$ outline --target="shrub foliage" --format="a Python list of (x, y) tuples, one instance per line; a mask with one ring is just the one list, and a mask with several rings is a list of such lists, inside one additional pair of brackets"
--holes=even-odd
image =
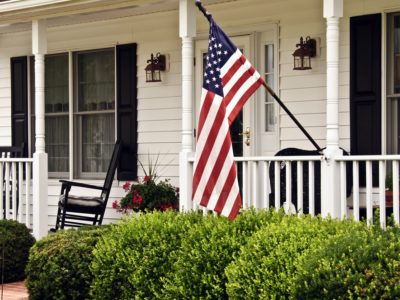
[(133, 217), (113, 228), (96, 247), (91, 269), (95, 277), (92, 287), (92, 296), (96, 299), (154, 299), (158, 297), (162, 289), (162, 279), (172, 266), (172, 253), (180, 248), (182, 236), (195, 224), (204, 220), (202, 214), (196, 213), (180, 214), (172, 211), (168, 211), (164, 213), (158, 212), (144, 214), (137, 218)]
[(87, 299), (90, 287), (93, 277), (89, 269), (89, 266), (93, 257), (92, 252), (95, 245), (104, 232), (110, 229), (107, 225), (97, 227), (84, 227), (77, 229), (71, 229), (59, 231), (37, 242), (32, 248), (30, 252), (28, 265), (26, 270), (27, 274), (27, 286), (29, 293), (31, 299)]
[(226, 266), (231, 262), (240, 248), (255, 231), (269, 223), (279, 223), (283, 216), (283, 213), (278, 214), (265, 211), (258, 213), (254, 211), (247, 211), (242, 213), (232, 222), (225, 218), (209, 215), (205, 218), (203, 223), (196, 224), (183, 236), (181, 248), (174, 255), (174, 265), (164, 280), (163, 299), (226, 299), (227, 297), (225, 285), (227, 281), (224, 271)]
[(318, 248), (320, 244), (335, 234), (357, 228), (357, 230), (361, 230), (366, 227), (362, 224), (350, 222), (343, 222), (331, 220), (323, 220), (319, 218), (289, 216), (284, 218), (281, 223), (272, 223), (257, 232), (242, 249), (240, 253), (234, 261), (227, 267), (226, 272), (228, 278), (227, 291), (230, 299), (265, 299), (290, 298), (294, 292), (293, 279), (297, 272), (297, 260), (312, 249)]
[[(24, 279), (25, 275), (24, 271), (28, 260), (29, 251), (30, 247), (34, 244), (35, 240), (25, 225), (12, 220), (0, 220), (0, 281), (4, 274), (4, 282), (9, 282), (18, 281)], [(3, 265), (4, 263), (4, 272), (2, 275)], [(3, 250), (4, 252), (4, 258), (3, 255)]]
[(298, 273), (294, 280), (296, 288), (294, 292), (295, 297), (299, 299), (324, 298), (329, 299), (400, 299), (400, 253), (399, 230), (391, 228), (386, 231), (374, 230), (353, 230), (336, 236), (331, 239), (321, 248), (316, 251), (310, 251), (299, 263)]
[(28, 288), (32, 299), (225, 299), (342, 299), (369, 298), (400, 299), (400, 228), (390, 228), (383, 231), (373, 225), (369, 227), (364, 222), (343, 221), (304, 216), (285, 216), (282, 212), (254, 211), (242, 212), (233, 222), (221, 217), (193, 212), (184, 214), (169, 211), (165, 213), (153, 212), (131, 217), (114, 226), (88, 230), (84, 229), (63, 231), (39, 241), (31, 250), (28, 268)]

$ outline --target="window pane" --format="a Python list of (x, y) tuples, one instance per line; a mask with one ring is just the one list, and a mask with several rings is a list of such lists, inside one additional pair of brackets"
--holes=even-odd
[[(274, 49), (272, 44), (267, 44), (269, 45), (265, 45), (264, 53), (265, 65), (265, 80), (272, 89), (274, 86), (274, 72), (275, 74), (274, 65)], [(272, 96), (268, 93), (266, 93), (265, 100), (265, 132), (275, 132), (275, 102)]]
[(114, 109), (114, 49), (110, 50), (104, 50), (96, 52), (82, 53), (78, 54), (77, 58), (78, 60), (78, 111), (97, 111), (101, 110)]
[(115, 141), (114, 118), (114, 113), (109, 113), (105, 114), (86, 115), (82, 116), (82, 167), (82, 172), (89, 173), (106, 172), (108, 167)]
[(57, 112), (68, 112), (68, 54), (62, 54), (60, 55), (56, 55), (46, 56), (45, 63), (45, 109), (46, 113)]
[(69, 169), (69, 136), (68, 115), (67, 117), (69, 99), (68, 90), (68, 54), (54, 55), (46, 56), (45, 61), (45, 109), (46, 115), (45, 119), (46, 151), (48, 154), (48, 164), (49, 172), (66, 173)]
[(48, 164), (49, 172), (68, 172), (69, 168), (69, 149), (68, 126), (68, 116), (46, 116), (45, 132), (46, 136), (46, 151), (48, 154)]

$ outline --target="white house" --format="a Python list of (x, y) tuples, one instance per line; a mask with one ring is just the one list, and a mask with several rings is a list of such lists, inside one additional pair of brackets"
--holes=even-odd
[[(123, 195), (122, 185), (125, 180), (133, 180), (143, 175), (135, 156), (146, 164), (148, 154), (161, 157), (160, 175), (170, 179), (181, 188), (181, 209), (191, 209), (191, 164), (195, 147), (196, 122), (202, 80), (203, 56), (207, 49), (208, 22), (197, 9), (193, 0), (1, 0), (0, 5), (0, 146), (25, 144), (27, 159), (16, 160), (33, 167), (32, 187), (28, 177), (25, 181), (26, 205), (18, 218), (32, 226), (36, 236), (43, 236), (54, 223), (60, 187), (59, 179), (70, 179), (93, 183), (100, 183), (108, 164), (111, 148), (118, 137), (130, 146), (130, 152), (124, 154), (109, 202)], [(372, 206), (385, 206), (385, 173), (392, 173), (394, 183), (398, 181), (399, 140), (400, 58), (400, 2), (396, 0), (204, 0), (203, 5), (264, 77), (277, 94), (324, 151), (321, 155), (283, 159), (272, 158), (279, 150), (292, 147), (309, 150), (316, 149), (286, 113), (264, 89), (260, 88), (246, 105), (232, 134), (241, 170), (244, 206), (264, 207), (273, 204), (282, 205), (278, 191), (268, 204), (270, 189), (278, 190), (281, 184), (276, 180), (269, 187), (269, 170), (278, 175), (279, 166), (286, 166), (286, 199), (292, 198), (291, 178), (303, 181), (303, 172), (307, 172), (308, 213), (316, 212), (315, 198), (321, 198), (316, 211), (338, 217), (350, 214), (359, 219), (360, 205), (367, 208), (367, 217), (372, 218)], [(311, 58), (311, 69), (295, 71), (293, 54), (301, 37), (316, 39), (316, 56)], [(166, 55), (166, 70), (161, 72), (161, 82), (146, 82), (145, 69), (151, 54)], [(105, 216), (107, 223), (119, 217), (110, 207)], [(347, 182), (354, 187), (346, 194), (346, 160), (354, 172), (347, 172)], [(399, 203), (394, 200), (395, 219), (399, 221)], [(294, 169), (288, 161), (305, 161)], [(303, 184), (297, 184), (297, 195), (303, 195)], [(320, 197), (314, 189), (319, 184), (319, 171), (321, 178)], [(394, 199), (398, 199), (399, 187), (394, 184)], [(381, 221), (384, 226), (385, 210), (381, 208)], [(303, 200), (299, 199), (295, 206), (301, 210)], [(352, 155), (342, 157), (341, 148)], [(8, 165), (10, 169), (19, 167), (18, 163)], [(2, 159), (4, 169), (10, 160)]]

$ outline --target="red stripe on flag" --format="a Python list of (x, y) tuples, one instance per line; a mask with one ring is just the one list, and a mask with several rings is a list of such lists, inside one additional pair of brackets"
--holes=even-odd
[(199, 118), (198, 125), (197, 140), (200, 135), (206, 119), (210, 109), (215, 95), (213, 92), (207, 91), (205, 98), (202, 104), (200, 113)]
[(231, 220), (235, 219), (237, 215), (238, 214), (241, 207), (241, 200), (240, 193), (238, 193), (237, 198), (235, 200), (234, 204), (228, 217)]
[(193, 190), (192, 197), (194, 197), (199, 183), (203, 174), (205, 166), (207, 165), (207, 161), (213, 148), (216, 139), (222, 123), (225, 117), (225, 111), (226, 113), (225, 107), (223, 102), (221, 102), (220, 106), (217, 112), (213, 125), (210, 130), (209, 134), (205, 143), (204, 148), (202, 152), (199, 157), (197, 167), (196, 167), (193, 179)]
[(215, 211), (220, 214), (222, 211), (229, 196), (231, 190), (236, 180), (237, 180), (236, 175), (236, 165), (233, 161), (233, 163), (230, 170), (224, 185), (222, 189), (214, 210)]
[(230, 68), (223, 77), (221, 81), (223, 86), (225, 86), (234, 75), (237, 71), (243, 64), (241, 60), (239, 59), (235, 62), (234, 62)]
[(230, 132), (228, 131), (227, 133), (224, 141), (221, 148), (218, 153), (218, 158), (216, 161), (212, 171), (210, 175), (201, 200), (200, 204), (203, 206), (207, 206), (211, 195), (217, 182), (226, 159), (232, 144), (231, 141)]
[(237, 104), (232, 111), (228, 118), (229, 124), (230, 126), (246, 102), (255, 91), (261, 84), (261, 82), (262, 81), (258, 80), (247, 90), (246, 91), (240, 99)]
[[(247, 72), (244, 72), (242, 75), (235, 83), (225, 96), (224, 98), (225, 106), (228, 106), (231, 101), (241, 87), (251, 76), (252, 75)], [(240, 108), (241, 110), (241, 107)]]

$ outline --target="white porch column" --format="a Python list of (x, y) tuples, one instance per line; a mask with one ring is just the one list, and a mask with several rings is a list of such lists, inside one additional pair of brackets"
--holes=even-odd
[(192, 169), (189, 167), (188, 160), (192, 154), (193, 148), (193, 114), (194, 92), (194, 43), (193, 39), (196, 35), (196, 10), (195, 1), (191, 0), (180, 0), (179, 5), (179, 33), (182, 40), (182, 148), (180, 154), (180, 166), (179, 170), (180, 174), (180, 211), (189, 210), (192, 208), (191, 192), (192, 181)]
[(333, 162), (332, 158), (336, 156), (340, 156), (342, 152), (339, 147), (339, 20), (343, 15), (343, 0), (324, 0), (324, 4), (323, 13), (327, 23), (326, 37), (327, 43), (327, 111), (326, 134), (326, 149), (324, 152), (326, 159), (322, 164), (321, 209), (322, 216), (331, 216), (337, 218), (341, 217), (340, 206), (340, 190), (339, 165)]
[(33, 155), (34, 160), (33, 167), (33, 233), (37, 240), (46, 235), (48, 230), (48, 200), (48, 162), (47, 153), (45, 153), (45, 95), (44, 91), (45, 87), (45, 71), (44, 56), (47, 51), (47, 28), (45, 20), (34, 20), (32, 23), (32, 50), (35, 60), (35, 151)]

